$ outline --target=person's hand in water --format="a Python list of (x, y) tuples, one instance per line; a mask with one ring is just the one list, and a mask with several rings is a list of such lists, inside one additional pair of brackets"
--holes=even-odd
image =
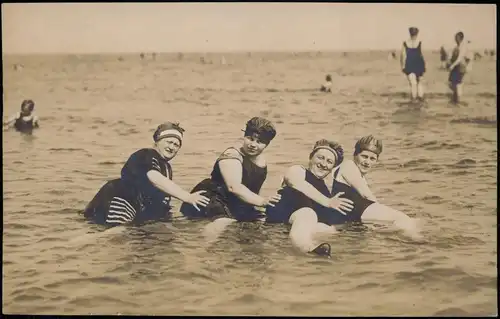
[(200, 194), (207, 192), (203, 190), (202, 190), (190, 194), (190, 195), (187, 201), (186, 202), (192, 205), (199, 211), (200, 211), (198, 205), (204, 207), (205, 207), (209, 204), (210, 200), (210, 199)]
[(344, 192), (340, 192), (330, 199), (329, 207), (334, 209), (340, 212), (345, 215), (353, 209), (353, 202), (350, 200), (346, 198), (341, 198), (340, 196), (344, 194)]
[(263, 206), (269, 206), (274, 207), (275, 205), (275, 203), (279, 202), (281, 199), (281, 195), (276, 193), (276, 194), (269, 197), (265, 199), (262, 205)]

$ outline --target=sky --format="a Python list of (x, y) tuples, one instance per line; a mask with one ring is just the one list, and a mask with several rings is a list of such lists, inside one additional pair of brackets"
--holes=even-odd
[(442, 45), (452, 47), (454, 34), (462, 30), (475, 48), (496, 48), (496, 8), (494, 4), (436, 4), (414, 3), (410, 4), (354, 3), (263, 3), (234, 2), (230, 3), (18, 3), (2, 4), (2, 53), (108, 53), (141, 52), (215, 52), (238, 51), (334, 51), (399, 49), (403, 41), (408, 38), (408, 26), (417, 26), (420, 30), (423, 49), (437, 49)]

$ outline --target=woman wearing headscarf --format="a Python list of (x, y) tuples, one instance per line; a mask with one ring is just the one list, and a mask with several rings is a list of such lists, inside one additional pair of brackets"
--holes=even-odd
[(415, 220), (401, 212), (379, 203), (369, 187), (368, 183), (365, 177), (379, 159), (383, 146), (381, 140), (370, 135), (360, 138), (355, 145), (354, 156), (352, 160), (346, 159), (334, 173), (334, 178), (332, 188), (332, 195), (340, 193), (353, 202), (353, 209), (345, 216), (344, 220), (328, 220), (336, 215), (327, 215), (325, 218), (325, 223), (330, 224), (338, 224), (346, 222), (359, 222), (372, 221), (393, 222), (395, 226), (403, 230), (409, 235), (416, 238), (420, 237)]
[(207, 218), (211, 219), (224, 218), (227, 222), (238, 221), (255, 221), (264, 217), (263, 213), (255, 207), (265, 207), (279, 201), (279, 196), (275, 195), (267, 198), (258, 195), (267, 176), (267, 164), (263, 153), (276, 134), (275, 126), (269, 121), (260, 117), (254, 117), (247, 122), (241, 145), (237, 147), (230, 147), (223, 151), (216, 160), (211, 173), (211, 177), (203, 180), (195, 186), (192, 192), (203, 190), (210, 201), (208, 205), (198, 210), (189, 205), (183, 204), (180, 209), (181, 213), (190, 219)]
[(151, 220), (157, 220), (168, 219), (171, 215), (170, 199), (174, 197), (182, 201), (196, 210), (207, 205), (209, 199), (202, 195), (203, 192), (188, 193), (172, 181), (173, 175), (172, 168), (169, 162), (176, 156), (182, 145), (184, 129), (175, 123), (167, 122), (158, 126), (153, 135), (154, 144), (153, 148), (146, 148), (138, 150), (130, 156), (121, 171), (121, 177), (108, 182), (103, 186), (84, 210), (84, 217), (98, 223), (113, 226), (131, 223), (138, 224)]

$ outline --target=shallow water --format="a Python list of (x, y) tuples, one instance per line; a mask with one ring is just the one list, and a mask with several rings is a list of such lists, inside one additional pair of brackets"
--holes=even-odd
[[(427, 54), (428, 71), (426, 75), (427, 106), (418, 109), (405, 104), (407, 85), (396, 61), (386, 61), (387, 53), (327, 54), (262, 53), (258, 54), (225, 54), (226, 66), (219, 63), (221, 55), (207, 55), (205, 64), (200, 63), (200, 55), (161, 54), (141, 60), (138, 55), (52, 56), (4, 56), (4, 117), (17, 111), (23, 98), (34, 98), (42, 128), (29, 137), (13, 131), (3, 132), (3, 313), (33, 314), (268, 315), (423, 315), (491, 315), (497, 313), (497, 173), (496, 65), (494, 60), (476, 61), (465, 81), (465, 106), (448, 105), (447, 73), (438, 69), (438, 54)], [(287, 226), (244, 223), (231, 225), (216, 242), (208, 244), (200, 237), (205, 222), (190, 222), (177, 218), (171, 223), (157, 223), (139, 227), (117, 228), (109, 232), (84, 221), (78, 214), (106, 180), (117, 177), (128, 156), (137, 149), (152, 146), (151, 135), (157, 124), (166, 120), (180, 121), (187, 134), (179, 155), (172, 161), (175, 181), (188, 190), (209, 174), (217, 154), (237, 141), (247, 119), (260, 114), (276, 122), (278, 135), (266, 151), (270, 173), (261, 193), (270, 195), (279, 185), (282, 174), (290, 164), (305, 163), (312, 144), (319, 138), (331, 138), (341, 142), (349, 155), (358, 137), (372, 133), (385, 140), (381, 161), (368, 178), (376, 195), (385, 203), (422, 220), (425, 240), (418, 244), (383, 226), (365, 229), (347, 229), (329, 239), (334, 251), (331, 260), (302, 255), (289, 244)], [(322, 94), (316, 91), (327, 73), (333, 74), (334, 94)]]

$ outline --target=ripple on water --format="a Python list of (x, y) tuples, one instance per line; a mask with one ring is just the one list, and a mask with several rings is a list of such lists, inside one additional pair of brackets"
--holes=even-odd
[(419, 200), (420, 200), (427, 204), (440, 204), (446, 201), (440, 196), (438, 195), (425, 195), (427, 196), (420, 197)]

